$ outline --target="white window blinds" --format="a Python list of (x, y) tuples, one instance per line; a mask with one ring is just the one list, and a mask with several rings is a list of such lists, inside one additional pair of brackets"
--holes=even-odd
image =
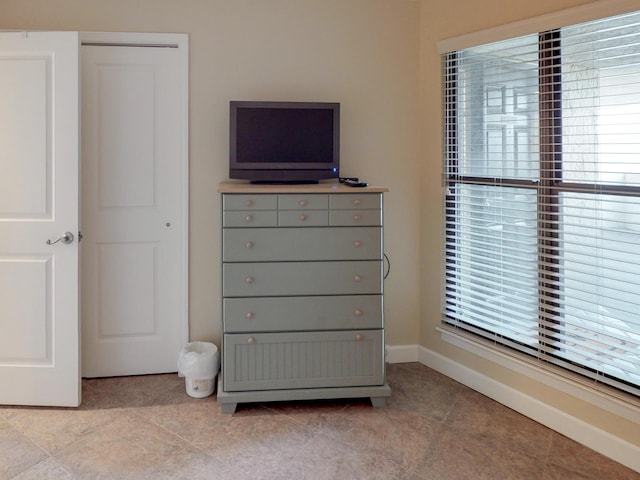
[(444, 98), (444, 156), (446, 272), (443, 305), (443, 321), (492, 341), (636, 395), (640, 395), (640, 11), (452, 52), (442, 55)]

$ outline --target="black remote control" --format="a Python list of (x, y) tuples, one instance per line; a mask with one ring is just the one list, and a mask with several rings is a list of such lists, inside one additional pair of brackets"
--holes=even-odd
[(369, 185), (365, 182), (360, 181), (359, 178), (355, 177), (339, 177), (339, 182), (348, 186), (355, 187), (365, 187)]
[(349, 178), (341, 179), (341, 183), (351, 187), (365, 187), (369, 185), (365, 182), (363, 182)]

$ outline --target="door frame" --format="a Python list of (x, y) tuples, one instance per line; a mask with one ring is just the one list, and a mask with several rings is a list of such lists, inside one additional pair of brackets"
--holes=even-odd
[[(85, 45), (97, 45), (111, 47), (132, 47), (171, 48), (178, 49), (181, 75), (181, 94), (185, 100), (182, 102), (181, 121), (185, 127), (181, 133), (181, 140), (182, 146), (179, 160), (181, 165), (181, 178), (176, 180), (180, 182), (182, 195), (181, 204), (182, 228), (180, 233), (182, 245), (182, 251), (180, 252), (182, 269), (180, 275), (182, 279), (180, 292), (181, 316), (176, 321), (181, 322), (180, 331), (182, 346), (189, 341), (189, 179), (189, 67), (188, 34), (152, 33), (88, 32), (80, 32), (80, 49)], [(80, 198), (80, 208), (82, 208), (82, 198)], [(82, 157), (79, 162), (82, 168)], [(80, 292), (80, 301), (83, 296)]]

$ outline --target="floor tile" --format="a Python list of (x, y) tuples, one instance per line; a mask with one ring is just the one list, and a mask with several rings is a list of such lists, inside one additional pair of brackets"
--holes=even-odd
[[(303, 449), (298, 453), (295, 464), (296, 469), (292, 470), (295, 476), (291, 475), (284, 478), (301, 478), (311, 480), (335, 479), (340, 480), (364, 479), (371, 480), (392, 480), (411, 477), (401, 467), (388, 456), (384, 455), (375, 455), (356, 450), (353, 446), (337, 440), (324, 434), (318, 434), (313, 436)], [(281, 478), (278, 476), (266, 476), (262, 478)]]
[(283, 402), (275, 402), (265, 403), (263, 407), (273, 412), (285, 415), (295, 421), (315, 428), (319, 428), (323, 425), (334, 415), (347, 408), (351, 405), (362, 405), (369, 409), (372, 407), (368, 399), (330, 399), (328, 400), (314, 400)]
[(211, 422), (202, 426), (200, 434), (192, 441), (193, 445), (215, 458), (242, 470), (246, 470), (246, 464), (265, 462), (283, 453), (295, 455), (297, 451), (301, 449), (314, 433), (312, 428), (294, 421), (287, 417), (261, 408), (256, 415), (225, 416), (216, 422)]
[(179, 385), (184, 385), (184, 379), (179, 378), (176, 374), (164, 374), (162, 375), (151, 375), (90, 379), (83, 380), (82, 401), (81, 409), (87, 410), (104, 409), (131, 409), (145, 405), (167, 392), (175, 388)]
[(48, 453), (52, 454), (88, 435), (100, 429), (105, 425), (113, 420), (113, 416), (110, 412), (105, 410), (89, 411), (72, 409), (52, 408), (34, 408), (30, 409), (15, 409), (13, 416), (6, 422), (20, 432)]
[(169, 456), (179, 455), (190, 447), (187, 443), (174, 434), (137, 415), (121, 413), (115, 420), (94, 433), (66, 448), (55, 455), (56, 460), (65, 468), (81, 479), (112, 478), (154, 478), (156, 471)]
[(434, 421), (408, 411), (385, 409), (374, 409), (369, 406), (353, 405), (335, 413), (322, 427), (320, 431), (329, 437), (334, 438), (349, 446), (357, 452), (377, 457), (388, 456), (407, 471), (413, 471), (425, 460), (425, 456), (431, 445), (434, 433), (440, 426)]
[(209, 430), (214, 431), (217, 424), (231, 420), (232, 416), (222, 414), (214, 396), (203, 398), (193, 398), (185, 394), (184, 386), (178, 386), (160, 395), (146, 405), (136, 409), (136, 413), (164, 428), (191, 442)]
[(635, 472), (590, 449), (554, 432), (552, 436), (552, 442), (548, 460), (547, 477), (551, 479), (561, 478), (559, 473), (565, 473), (568, 478), (581, 478), (587, 480), (640, 480), (640, 473)]
[(233, 465), (226, 464), (195, 448), (191, 447), (171, 455), (166, 456), (164, 460), (154, 467), (152, 471), (155, 480), (163, 479), (178, 480), (233, 480), (242, 478), (242, 474), (231, 466)]
[(0, 480), (7, 480), (11, 478), (44, 460), (47, 456), (45, 452), (18, 431), (9, 426), (7, 422), (0, 421)]
[(392, 390), (392, 396), (388, 399), (387, 403), (390, 408), (407, 410), (427, 417), (442, 421), (446, 419), (458, 395), (462, 390), (462, 385), (422, 365), (413, 363), (409, 364), (388, 364), (387, 380)]
[(48, 458), (17, 475), (11, 480), (73, 480), (75, 477), (66, 470), (52, 458)]
[[(461, 480), (465, 479), (482, 480), (543, 480), (543, 473), (539, 459), (533, 456), (510, 448), (500, 442), (486, 442), (486, 437), (465, 435), (465, 431), (458, 431), (448, 428), (442, 428), (435, 438), (427, 459), (416, 471), (423, 474), (431, 480)], [(533, 444), (532, 450), (536, 448)]]
[(494, 445), (497, 449), (501, 445), (540, 458), (546, 458), (550, 448), (552, 431), (546, 427), (505, 406), (498, 403), (479, 393), (469, 390), (464, 390), (458, 397), (445, 424), (471, 440), (480, 439), (487, 445)]

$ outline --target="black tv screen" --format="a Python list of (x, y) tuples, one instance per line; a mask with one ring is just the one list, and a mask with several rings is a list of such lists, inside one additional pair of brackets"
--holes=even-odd
[(314, 102), (273, 102), (231, 101), (230, 106), (230, 145), (229, 174), (230, 178), (245, 179), (255, 182), (272, 183), (311, 183), (322, 179), (337, 178), (339, 174), (340, 103)]

